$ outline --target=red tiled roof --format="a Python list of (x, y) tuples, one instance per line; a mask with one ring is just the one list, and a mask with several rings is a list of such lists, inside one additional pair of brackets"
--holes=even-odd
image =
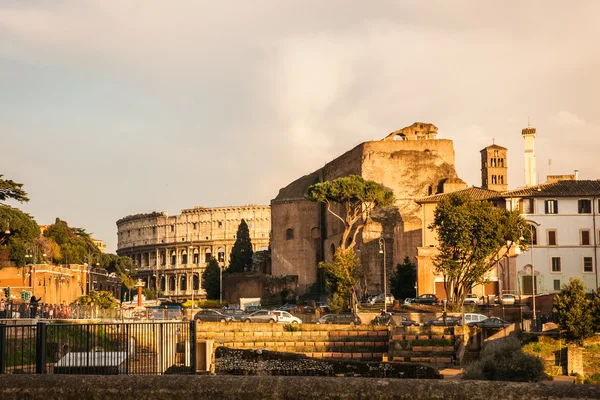
[(475, 200), (486, 200), (494, 198), (501, 198), (502, 196), (501, 192), (474, 187), (469, 188), (453, 192), (437, 194), (419, 199), (416, 200), (417, 203), (434, 203), (439, 202), (442, 198), (451, 194), (464, 194), (468, 195)]
[(600, 197), (600, 180), (564, 180), (558, 182), (542, 184), (526, 188), (517, 189), (501, 193), (503, 197), (569, 197), (592, 196), (596, 196)]

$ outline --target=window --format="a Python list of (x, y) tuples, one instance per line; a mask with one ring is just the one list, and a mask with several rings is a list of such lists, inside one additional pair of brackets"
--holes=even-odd
[(560, 291), (561, 287), (560, 282), (560, 280), (553, 280), (554, 284), (553, 286), (555, 291)]
[(173, 251), (171, 254), (171, 265), (175, 265), (176, 263), (176, 253)]
[(530, 228), (532, 245), (537, 245), (537, 229), (535, 225), (529, 224)]
[(223, 223), (222, 221), (218, 221), (218, 228), (221, 229), (223, 228)]
[(182, 264), (187, 264), (188, 258), (187, 253), (183, 253), (182, 256)]
[(561, 261), (560, 257), (552, 257), (551, 261), (552, 263), (552, 272), (561, 272)]
[(218, 251), (218, 262), (225, 262), (225, 250), (223, 248), (219, 248)]
[(332, 243), (330, 247), (331, 255), (334, 256), (335, 254), (335, 245)]
[(558, 201), (556, 200), (546, 200), (545, 203), (545, 213), (548, 214), (557, 214), (558, 212)]
[(584, 257), (583, 260), (583, 272), (593, 272), (594, 270), (593, 265), (593, 261), (592, 257)]
[(285, 239), (288, 240), (293, 240), (294, 238), (294, 233), (293, 229), (290, 228), (286, 230)]
[(207, 248), (205, 251), (205, 263), (209, 263), (212, 257), (211, 249)]
[(175, 225), (173, 224), (171, 224), (170, 229), (171, 227), (171, 232), (174, 232), (175, 228)]
[(496, 175), (492, 175), (492, 184), (497, 184), (497, 177)]
[(555, 230), (548, 230), (548, 245), (551, 246), (556, 246), (557, 244), (557, 234)]
[(498, 150), (494, 150), (494, 157), (498, 157), (499, 155), (499, 151)]
[(578, 200), (578, 210), (579, 214), (587, 214), (591, 213), (591, 200), (587, 199), (582, 199)]
[(193, 229), (196, 230), (197, 228), (197, 224), (195, 221), (193, 224)]
[(519, 212), (522, 214), (534, 214), (534, 208), (535, 200), (531, 198), (524, 198), (519, 201)]
[(582, 230), (580, 234), (581, 237), (580, 240), (581, 245), (590, 245), (590, 231), (588, 230)]

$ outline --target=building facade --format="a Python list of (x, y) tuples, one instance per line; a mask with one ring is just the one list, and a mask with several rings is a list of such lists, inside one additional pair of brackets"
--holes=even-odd
[[(272, 273), (277, 276), (298, 275), (299, 294), (307, 293), (316, 283), (323, 291), (322, 280), (318, 266), (320, 261), (330, 261), (339, 245), (344, 227), (340, 221), (328, 213), (324, 205), (306, 200), (304, 196), (310, 185), (350, 175), (359, 175), (365, 179), (375, 181), (391, 189), (396, 196), (396, 204), (391, 209), (374, 212), (358, 237), (357, 252), (360, 262), (362, 295), (383, 293), (384, 283), (389, 289), (389, 280), (397, 263), (401, 263), (407, 255), (413, 261), (422, 240), (421, 212), (415, 199), (425, 196), (464, 187), (464, 183), (457, 176), (454, 165), (454, 148), (451, 140), (437, 139), (437, 127), (432, 124), (417, 122), (410, 126), (391, 133), (381, 140), (362, 143), (339, 157), (329, 162), (322, 168), (296, 180), (280, 190), (278, 196), (271, 201), (272, 219)], [(384, 275), (388, 281), (384, 282)]]
[(237, 229), (243, 218), (248, 225), (253, 251), (268, 250), (271, 225), (271, 211), (269, 206), (249, 205), (212, 208), (197, 207), (190, 209), (184, 209), (180, 215), (170, 216), (164, 212), (157, 212), (127, 216), (117, 221), (117, 232), (118, 238), (117, 255), (131, 257), (138, 270), (136, 278), (141, 278), (146, 287), (163, 292), (165, 296), (177, 300), (206, 297), (201, 283), (203, 270), (213, 256), (222, 268), (228, 267), (231, 250), (236, 240)]
[(573, 277), (579, 278), (585, 283), (587, 290), (598, 290), (598, 270), (597, 259), (600, 236), (599, 214), (600, 210), (600, 180), (574, 180), (569, 179), (547, 183), (504, 193), (507, 207), (519, 211), (530, 223), (533, 243), (529, 250), (517, 256), (516, 272), (511, 278), (515, 283), (517, 294), (531, 295), (535, 286), (535, 294), (557, 293)]
[(507, 148), (493, 144), (480, 151), (482, 167), (481, 166), (482, 178), (482, 189), (504, 192), (508, 189), (508, 179), (507, 172), (508, 168), (507, 157)]

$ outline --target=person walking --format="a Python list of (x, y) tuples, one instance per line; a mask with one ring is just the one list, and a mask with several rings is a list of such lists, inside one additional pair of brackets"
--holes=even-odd
[(32, 296), (30, 300), (30, 316), (31, 318), (35, 318), (37, 317), (37, 313), (38, 305), (41, 300), (41, 298), (39, 298), (39, 299), (34, 296)]

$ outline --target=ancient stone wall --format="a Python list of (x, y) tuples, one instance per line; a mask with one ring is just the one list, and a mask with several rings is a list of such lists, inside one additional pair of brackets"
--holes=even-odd
[(190, 299), (193, 294), (197, 299), (206, 295), (201, 286), (201, 275), (211, 258), (215, 258), (223, 268), (228, 266), (231, 251), (236, 240), (237, 229), (242, 219), (247, 222), (254, 251), (268, 250), (271, 224), (270, 206), (247, 205), (249, 206), (208, 208), (200, 207), (182, 210), (181, 215), (169, 216), (163, 212), (157, 212), (127, 216), (117, 221), (118, 235), (118, 255), (131, 257), (138, 270), (138, 278), (142, 279), (146, 287), (162, 291), (166, 297), (178, 300)]
[[(394, 208), (373, 213), (372, 218), (359, 236), (357, 248), (361, 264), (368, 278), (366, 292), (372, 294), (382, 293), (385, 273), (388, 282), (386, 286), (389, 292), (389, 280), (396, 264), (402, 262), (407, 255), (415, 263), (418, 249), (422, 242), (421, 215), (420, 206), (413, 200), (432, 194), (442, 192), (446, 181), (459, 181), (454, 166), (454, 152), (452, 140), (384, 140), (363, 143), (328, 163), (321, 169), (299, 179), (282, 189), (276, 199), (272, 201), (273, 250), (272, 271), (275, 275), (298, 274), (301, 291), (317, 280), (318, 260), (331, 260), (335, 249), (339, 246), (343, 229), (341, 222), (317, 204), (307, 202), (303, 197), (308, 187), (316, 182), (330, 180), (353, 174), (360, 175), (367, 179), (376, 181), (393, 190), (397, 200)], [(385, 266), (379, 247), (379, 239), (383, 234), (385, 243)], [(283, 239), (287, 228), (296, 231), (293, 241)]]

